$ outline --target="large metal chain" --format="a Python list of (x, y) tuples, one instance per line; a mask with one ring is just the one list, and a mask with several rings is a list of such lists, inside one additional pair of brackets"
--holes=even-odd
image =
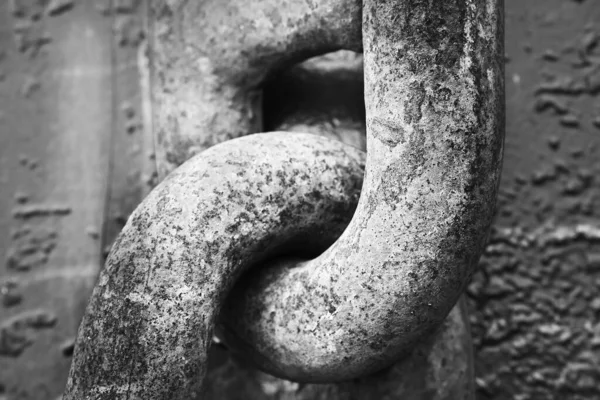
[[(361, 10), (356, 3), (327, 1), (312, 7), (310, 1), (294, 3), (293, 7), (307, 7), (295, 25), (271, 14), (266, 25), (267, 5), (250, 6), (216, 1), (155, 3), (160, 47), (156, 49), (158, 95), (155, 102), (162, 174), (166, 174), (194, 152), (229, 137), (238, 137), (256, 130), (257, 116), (249, 114), (260, 84), (273, 69), (310, 55), (357, 44), (356, 23), (362, 10), (368, 154), (363, 182), (364, 155), (359, 151), (338, 142), (306, 134), (270, 133), (237, 138), (211, 147), (173, 171), (135, 210), (112, 249), (81, 325), (65, 399), (186, 399), (199, 397), (216, 317), (222, 311), (221, 330), (229, 347), (251, 358), (261, 369), (280, 377), (303, 382), (328, 382), (353, 379), (375, 372), (407, 356), (442, 324), (464, 289), (484, 245), (492, 216), (500, 171), (503, 140), (503, 93), (502, 0), (365, 0)], [(227, 297), (244, 270), (267, 261), (271, 264), (255, 272)], [(229, 39), (221, 49), (215, 39), (221, 35)], [(272, 260), (293, 254), (304, 258)], [(204, 132), (211, 129), (215, 136), (207, 140)], [(251, 14), (244, 18), (238, 6)], [(316, 258), (306, 258), (328, 249)]]

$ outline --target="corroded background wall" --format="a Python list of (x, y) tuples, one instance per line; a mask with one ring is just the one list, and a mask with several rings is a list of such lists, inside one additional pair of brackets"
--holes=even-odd
[[(148, 122), (146, 45), (143, 2), (134, 0), (0, 0), (0, 255), (4, 264), (0, 271), (0, 399), (54, 399), (60, 396), (67, 374), (77, 325), (106, 249), (134, 207), (154, 183), (152, 139)], [(478, 399), (600, 399), (600, 217), (598, 180), (600, 131), (600, 2), (593, 0), (506, 0), (506, 92), (507, 110), (505, 162), (497, 215), (489, 245), (469, 291), (476, 354)], [(283, 128), (335, 136), (364, 147), (361, 58), (347, 52), (305, 63), (274, 78), (265, 91), (265, 128)]]

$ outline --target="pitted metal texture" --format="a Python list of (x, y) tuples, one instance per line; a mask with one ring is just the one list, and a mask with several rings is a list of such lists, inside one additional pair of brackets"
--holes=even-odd
[(198, 395), (207, 364), (207, 351), (212, 339), (212, 328), (221, 304), (234, 283), (245, 269), (278, 252), (286, 254), (295, 249), (319, 253), (339, 236), (355, 209), (363, 179), (364, 153), (340, 142), (307, 134), (269, 133), (248, 136), (217, 145), (188, 161), (157, 186), (131, 216), (113, 247), (95, 290), (81, 326), (65, 399), (106, 399), (125, 398), (148, 399), (187, 399)]
[[(362, 179), (360, 151), (310, 135), (263, 134), (234, 140), (211, 148), (171, 173), (136, 210), (115, 245), (80, 330), (66, 398), (188, 398), (200, 395), (213, 326), (223, 302), (228, 301), (220, 322), (229, 347), (248, 356), (268, 373), (301, 382), (327, 382), (347, 380), (375, 372), (407, 356), (442, 324), (464, 289), (484, 245), (493, 212), (502, 157), (503, 120), (502, 0), (464, 0), (453, 2), (407, 0), (394, 2), (365, 0), (362, 9), (368, 155), (362, 191), (355, 215), (346, 229)], [(183, 47), (159, 48), (162, 65), (158, 83), (163, 97), (158, 96), (158, 142), (166, 154), (159, 162), (165, 174), (199, 148), (211, 146), (204, 129), (213, 126), (218, 137), (235, 137), (254, 131), (249, 116), (255, 107), (239, 98), (265, 77), (249, 64), (241, 68), (258, 74), (215, 78), (215, 62), (201, 57), (190, 40), (179, 40)], [(180, 12), (210, 9), (212, 2), (199, 3), (196, 9), (187, 2), (158, 2), (161, 20), (179, 22), (158, 35), (192, 35), (194, 27)], [(242, 272), (267, 260), (271, 264), (255, 272), (226, 301), (226, 296)], [(203, 103), (219, 110), (238, 110), (235, 118), (219, 113), (201, 112)], [(197, 103), (195, 95), (223, 96), (228, 108), (220, 108), (211, 96)], [(332, 48), (315, 42), (315, 49), (296, 52), (298, 57)], [(209, 92), (201, 81), (207, 73), (216, 84)], [(273, 69), (294, 59), (283, 57), (282, 63), (266, 57)], [(177, 54), (176, 63), (168, 64), (169, 55)]]
[(501, 167), (504, 131), (501, 1), (470, 1), (454, 2), (406, 1), (366, 1), (363, 10), (363, 28), (368, 157), (364, 183), (358, 208), (350, 224), (336, 243), (316, 259), (298, 262), (288, 260), (253, 273), (248, 289), (236, 290), (226, 312), (223, 324), (228, 344), (250, 354), (263, 370), (296, 381), (325, 382), (354, 378), (379, 369), (407, 355), (413, 346), (442, 322), (458, 299), (474, 269), (485, 244), (494, 209)]

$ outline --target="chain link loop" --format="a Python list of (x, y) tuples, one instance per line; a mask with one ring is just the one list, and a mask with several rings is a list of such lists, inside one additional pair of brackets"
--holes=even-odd
[[(245, 18), (234, 0), (226, 6), (216, 2), (155, 1), (157, 43), (154, 62), (161, 67), (157, 72), (156, 120), (162, 176), (196, 152), (210, 147), (171, 172), (135, 210), (114, 245), (89, 304), (80, 329), (65, 399), (198, 399), (207, 364), (207, 354), (217, 316), (222, 309), (221, 328), (228, 345), (273, 375), (301, 382), (333, 382), (359, 378), (384, 368), (401, 359), (416, 360), (415, 347), (433, 352), (431, 343), (418, 347), (442, 325), (464, 289), (484, 245), (492, 218), (501, 167), (504, 136), (502, 0), (404, 1), (365, 0), (361, 8), (354, 2), (297, 2), (295, 7), (307, 7), (295, 24), (273, 13), (265, 20), (266, 10), (275, 6), (262, 2), (249, 13), (257, 19)], [(259, 116), (251, 113), (259, 85), (273, 70), (307, 56), (356, 43), (355, 24), (361, 12), (364, 49), (368, 155), (363, 183), (364, 154), (349, 146), (313, 135), (276, 132), (239, 137), (255, 130)], [(465, 319), (456, 313), (432, 343), (448, 340)], [(271, 265), (256, 271), (227, 297), (244, 270), (271, 260)], [(233, 35), (221, 49), (215, 41), (221, 35)], [(270, 260), (295, 253), (305, 258)], [(207, 29), (197, 21), (213, 21)]]

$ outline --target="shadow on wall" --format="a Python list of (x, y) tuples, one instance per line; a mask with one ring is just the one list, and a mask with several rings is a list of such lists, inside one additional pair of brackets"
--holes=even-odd
[[(152, 139), (144, 128), (146, 111), (139, 85), (147, 70), (136, 61), (144, 49), (141, 1), (111, 9), (106, 2), (28, 2), (0, 2), (0, 249), (7, 264), (0, 271), (0, 399), (54, 399), (62, 393), (77, 325), (100, 264), (103, 246), (111, 242), (130, 212), (152, 185)], [(600, 219), (599, 159), (600, 119), (600, 3), (590, 0), (506, 0), (506, 91), (507, 111), (505, 160), (496, 218), (489, 244), (468, 290), (476, 355), (478, 399), (600, 399)], [(352, 53), (342, 52), (312, 60), (281, 74), (265, 88), (265, 128), (311, 132), (338, 138), (364, 149), (364, 115), (361, 59)]]

